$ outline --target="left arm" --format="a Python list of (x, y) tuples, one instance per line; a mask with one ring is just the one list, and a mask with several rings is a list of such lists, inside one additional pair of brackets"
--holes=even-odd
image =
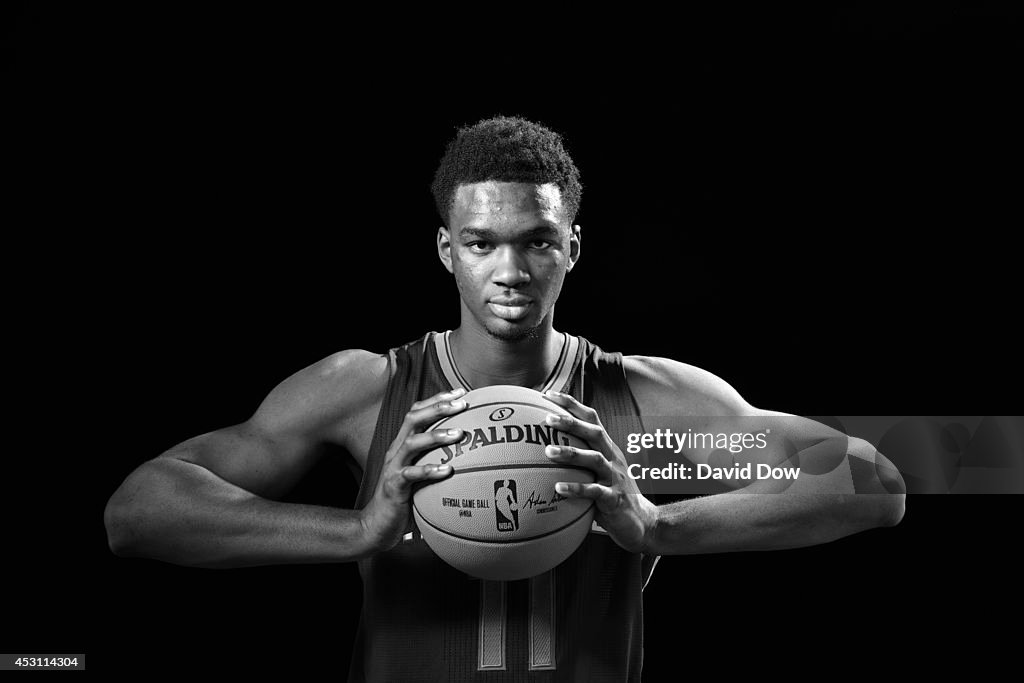
[(713, 466), (766, 464), (775, 467), (801, 467), (797, 480), (724, 480), (736, 490), (656, 507), (640, 493), (635, 481), (626, 474), (623, 453), (603, 432), (596, 414), (569, 398), (553, 399), (576, 416), (579, 433), (604, 457), (600, 459), (577, 453), (577, 461), (596, 470), (598, 484), (570, 486), (567, 493), (595, 499), (598, 521), (624, 549), (652, 554), (686, 554), (791, 548), (823, 543), (871, 528), (898, 524), (904, 512), (905, 488), (897, 469), (868, 442), (847, 436), (813, 420), (752, 407), (726, 382), (699, 368), (660, 358), (626, 357), (624, 363), (628, 380), (649, 431), (670, 424), (658, 424), (657, 416), (684, 417), (694, 430), (715, 433), (749, 433), (770, 430), (766, 448), (749, 448), (728, 457), (731, 462), (722, 463), (723, 450), (688, 448), (684, 454), (693, 463)]

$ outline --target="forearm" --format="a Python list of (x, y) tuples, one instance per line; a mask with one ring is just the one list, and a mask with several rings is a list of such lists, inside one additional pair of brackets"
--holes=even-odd
[(893, 504), (884, 494), (838, 494), (752, 493), (740, 490), (733, 492), (699, 498), (658, 506), (658, 521), (650, 536), (648, 554), (693, 554), (794, 548), (824, 543), (871, 528), (890, 523), (878, 513)]
[(132, 474), (108, 503), (105, 518), (111, 550), (120, 556), (149, 558), (187, 566), (224, 568), (277, 564), (339, 562), (359, 560), (373, 552), (356, 511), (309, 505), (283, 503), (264, 499), (229, 483), (203, 467), (177, 459), (161, 458), (148, 463)]
[[(824, 543), (872, 528), (897, 525), (904, 515), (906, 487), (897, 469), (867, 441), (845, 437), (837, 439), (822, 440), (801, 451), (787, 464), (802, 463), (807, 470), (794, 481), (764, 479), (731, 492), (659, 506), (657, 522), (648, 535), (653, 554), (688, 554), (793, 548)], [(841, 448), (841, 460), (835, 460), (837, 448)]]

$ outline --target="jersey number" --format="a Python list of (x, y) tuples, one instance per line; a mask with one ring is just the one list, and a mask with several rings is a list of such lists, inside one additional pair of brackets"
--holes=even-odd
[[(529, 580), (528, 630), (530, 670), (555, 670), (555, 580), (554, 569)], [(481, 584), (480, 605), (478, 671), (506, 670), (507, 587), (505, 582), (483, 580)]]

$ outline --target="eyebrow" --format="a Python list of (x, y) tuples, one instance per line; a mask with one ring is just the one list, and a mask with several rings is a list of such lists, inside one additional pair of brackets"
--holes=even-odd
[[(465, 237), (470, 236), (490, 240), (494, 240), (500, 235), (496, 231), (485, 228), (478, 228), (467, 226), (463, 226), (459, 232), (459, 237)], [(526, 231), (521, 237), (525, 239), (541, 236), (558, 236), (558, 230), (554, 227), (550, 225), (540, 225)]]

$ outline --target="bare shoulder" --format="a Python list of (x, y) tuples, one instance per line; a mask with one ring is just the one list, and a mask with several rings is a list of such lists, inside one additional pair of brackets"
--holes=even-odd
[(648, 356), (624, 356), (623, 364), (627, 380), (642, 415), (733, 415), (742, 414), (749, 410), (749, 406), (736, 390), (724, 380), (710, 372), (696, 366), (665, 358)]
[(278, 384), (263, 401), (251, 421), (273, 434), (288, 431), (320, 436), (326, 440), (335, 441), (345, 422), (357, 420), (366, 411), (379, 406), (389, 379), (389, 356), (358, 349), (336, 352), (293, 374)]

